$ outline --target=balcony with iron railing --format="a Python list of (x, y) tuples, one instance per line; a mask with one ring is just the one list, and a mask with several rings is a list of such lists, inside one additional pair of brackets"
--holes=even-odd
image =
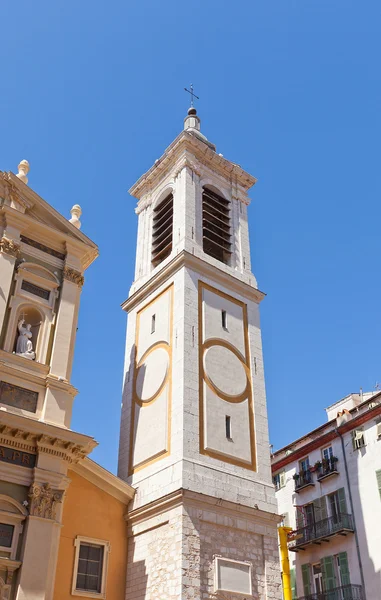
[(301, 471), (300, 472), (295, 474), (294, 476), (295, 484), (295, 491), (298, 492), (303, 489), (315, 485), (313, 479), (312, 472), (309, 468), (309, 470)]
[(338, 475), (339, 473), (337, 469), (337, 464), (338, 460), (336, 457), (332, 457), (328, 459), (323, 459), (321, 463), (317, 463), (316, 468), (317, 474), (317, 478), (319, 482), (334, 475)]
[(323, 542), (329, 542), (331, 537), (339, 535), (345, 536), (349, 533), (354, 533), (354, 525), (352, 515), (341, 513), (340, 514), (309, 524), (292, 532), (290, 535), (291, 544), (289, 544), (289, 550), (297, 552), (304, 549), (307, 546), (313, 544), (319, 545)]
[(349, 584), (342, 586), (333, 588), (332, 590), (328, 590), (324, 592), (311, 594), (297, 599), (300, 600), (364, 600), (362, 586)]
[(306, 470), (302, 470), (293, 476), (295, 483), (295, 490), (298, 494), (302, 490), (315, 485), (314, 478), (315, 473), (318, 482), (321, 482), (325, 479), (338, 474), (337, 465), (338, 459), (334, 456), (315, 463), (315, 465), (311, 466)]

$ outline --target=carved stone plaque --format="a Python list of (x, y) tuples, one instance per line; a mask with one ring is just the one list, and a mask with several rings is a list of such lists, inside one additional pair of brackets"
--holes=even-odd
[(0, 461), (15, 464), (13, 465), (23, 466), (29, 468), (34, 468), (36, 463), (36, 455), (29, 453), (24, 452), (20, 450), (16, 450), (5, 446), (0, 446)]
[(0, 403), (31, 412), (36, 412), (38, 399), (38, 393), (0, 380)]

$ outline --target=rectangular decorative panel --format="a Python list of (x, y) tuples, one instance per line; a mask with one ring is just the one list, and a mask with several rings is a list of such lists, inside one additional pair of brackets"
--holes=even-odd
[(0, 403), (31, 412), (36, 412), (38, 399), (38, 393), (0, 380)]
[(38, 286), (27, 281), (23, 281), (21, 287), (21, 289), (26, 291), (37, 296), (46, 300), (49, 300), (50, 292), (49, 290), (46, 290)]
[(248, 331), (247, 305), (225, 293), (199, 281), (199, 358), (200, 380), (199, 394), (200, 416), (200, 453), (252, 470), (256, 468), (252, 388)]
[(250, 564), (242, 562), (216, 557), (215, 562), (215, 591), (227, 592), (245, 594), (251, 597), (252, 593), (251, 572), (252, 568)]
[(0, 446), (0, 461), (10, 463), (14, 465), (22, 466), (28, 468), (34, 468), (36, 463), (36, 455), (18, 450), (13, 449), (5, 446)]
[(173, 302), (173, 286), (170, 286), (155, 297), (137, 313), (136, 321), (135, 362), (134, 369), (131, 425), (130, 468), (130, 474), (167, 455), (170, 450), (171, 387), (172, 352)]

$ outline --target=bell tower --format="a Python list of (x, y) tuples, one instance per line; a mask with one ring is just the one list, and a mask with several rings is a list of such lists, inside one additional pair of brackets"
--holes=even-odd
[(135, 184), (129, 192), (137, 199), (138, 233), (135, 280), (123, 307), (128, 314), (128, 319), (118, 474), (137, 489), (128, 517), (130, 535), (127, 598), (138, 600), (209, 598), (281, 598), (277, 544), (277, 522), (275, 494), (271, 476), (259, 309), (264, 294), (259, 290), (251, 268), (247, 213), (248, 191), (257, 181), (238, 165), (224, 158), (201, 132), (197, 110), (191, 106), (184, 121), (184, 129), (149, 170)]

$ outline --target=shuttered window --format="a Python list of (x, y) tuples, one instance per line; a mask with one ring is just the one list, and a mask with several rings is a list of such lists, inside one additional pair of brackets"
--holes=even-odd
[(352, 430), (352, 438), (353, 450), (357, 450), (365, 446), (365, 441), (364, 432), (362, 429)]
[(327, 518), (327, 507), (326, 500), (325, 496), (317, 498), (313, 502), (314, 507), (315, 521), (319, 522)]
[(153, 216), (152, 250), (152, 263), (154, 267), (161, 263), (165, 258), (169, 256), (172, 250), (173, 228), (173, 195), (170, 194), (154, 209)]
[(297, 600), (297, 596), (296, 579), (295, 568), (291, 568), (293, 569), (290, 569), (290, 581), (292, 596), (292, 600)]
[(381, 470), (377, 470), (379, 471), (376, 471), (376, 475), (378, 488), (380, 496), (381, 499)]
[(304, 527), (305, 525), (303, 515), (301, 508), (297, 508), (296, 511), (296, 519), (297, 529), (300, 529)]
[(334, 561), (332, 556), (328, 556), (321, 559), (321, 567), (323, 576), (323, 580), (324, 590), (327, 591), (334, 589), (336, 586), (336, 579), (334, 565)]
[(347, 554), (346, 552), (343, 552), (338, 554), (338, 565), (340, 574), (341, 584), (342, 586), (349, 585), (350, 585), (350, 575), (348, 563)]
[(345, 492), (344, 488), (340, 488), (337, 492), (339, 501), (339, 505), (340, 513), (343, 514), (347, 514), (347, 506), (346, 501)]
[(212, 191), (204, 187), (202, 198), (202, 215), (203, 237), (203, 249), (205, 253), (226, 264), (230, 263), (231, 249), (230, 214), (230, 202), (221, 196)]
[(302, 565), (302, 578), (303, 584), (304, 596), (309, 596), (311, 593), (310, 571), (310, 570), (310, 563)]

